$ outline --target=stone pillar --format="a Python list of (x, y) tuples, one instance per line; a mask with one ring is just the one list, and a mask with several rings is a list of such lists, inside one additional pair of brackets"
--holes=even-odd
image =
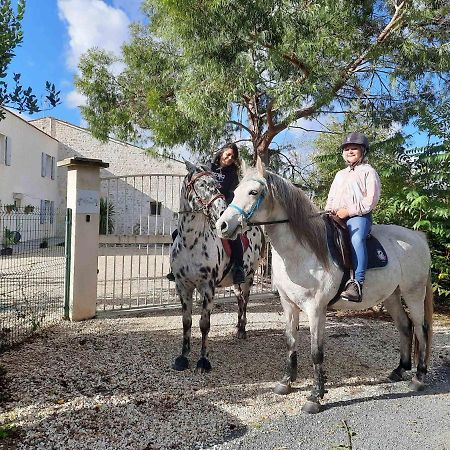
[(96, 159), (91, 159), (79, 157), (72, 157), (58, 162), (58, 167), (67, 167), (67, 207), (72, 209), (71, 251), (70, 268), (69, 309), (69, 317), (73, 322), (92, 318), (96, 314), (99, 231), (100, 196), (100, 168), (107, 168), (109, 164)]

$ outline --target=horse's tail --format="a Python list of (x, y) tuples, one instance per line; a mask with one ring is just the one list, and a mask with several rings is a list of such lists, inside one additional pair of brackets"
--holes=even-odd
[[(433, 293), (431, 281), (431, 272), (428, 277), (424, 301), (424, 325), (426, 328), (426, 349), (425, 362), (428, 367), (431, 351), (433, 331)], [(419, 350), (419, 343), (417, 339), (414, 334), (414, 356), (416, 365), (418, 364)]]

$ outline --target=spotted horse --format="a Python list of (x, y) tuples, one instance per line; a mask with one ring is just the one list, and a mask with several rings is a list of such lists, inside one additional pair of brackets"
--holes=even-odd
[[(192, 310), (194, 289), (197, 289), (201, 299), (202, 310), (199, 324), (202, 336), (200, 358), (195, 369), (203, 373), (212, 370), (208, 355), (207, 337), (210, 330), (210, 318), (216, 287), (230, 287), (233, 283), (230, 257), (226, 252), (222, 241), (217, 235), (214, 224), (227, 207), (224, 197), (219, 191), (217, 183), (212, 173), (203, 167), (198, 167), (186, 161), (187, 174), (183, 181), (180, 198), (180, 209), (177, 235), (171, 249), (171, 266), (175, 279), (176, 289), (182, 305), (183, 339), (181, 355), (176, 358), (172, 368), (181, 372), (189, 367), (188, 357), (191, 349)], [(259, 226), (249, 227), (245, 234), (248, 239), (248, 246), (244, 253), (244, 268), (246, 275), (244, 283), (232, 286), (238, 302), (237, 338), (246, 339), (246, 317), (248, 298), (255, 274), (264, 250), (264, 236)]]

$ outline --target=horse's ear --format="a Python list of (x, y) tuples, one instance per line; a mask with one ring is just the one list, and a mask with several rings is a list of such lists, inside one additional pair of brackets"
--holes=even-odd
[(265, 164), (263, 163), (261, 158), (259, 154), (257, 157), (256, 164), (256, 168), (259, 176), (265, 177), (266, 171)]
[(189, 173), (193, 172), (198, 168), (195, 165), (185, 159), (184, 158), (185, 165), (188, 172)]

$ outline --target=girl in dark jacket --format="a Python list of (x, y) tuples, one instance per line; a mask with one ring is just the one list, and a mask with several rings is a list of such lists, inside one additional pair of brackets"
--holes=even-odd
[[(219, 185), (219, 191), (223, 194), (228, 205), (232, 202), (234, 195), (234, 191), (239, 183), (239, 179), (238, 175), (240, 168), (239, 150), (235, 143), (227, 145), (217, 152), (213, 159), (208, 165), (209, 169), (214, 173)], [(243, 251), (240, 234), (236, 239), (229, 241), (232, 249), (232, 254), (231, 258), (233, 263), (233, 283), (238, 284), (245, 282), (245, 274), (243, 266)]]
[[(215, 176), (219, 185), (219, 190), (225, 197), (226, 203), (229, 204), (232, 202), (234, 195), (233, 191), (239, 183), (239, 179), (238, 175), (240, 168), (240, 163), (238, 147), (234, 143), (228, 144), (216, 153), (213, 158), (207, 165), (209, 169)], [(231, 258), (233, 263), (233, 280), (234, 284), (239, 284), (245, 282), (245, 274), (243, 266), (243, 249), (240, 234), (236, 239), (230, 241), (232, 252)], [(171, 271), (166, 277), (173, 282), (174, 276)], [(173, 241), (177, 234), (177, 230), (172, 234)]]

